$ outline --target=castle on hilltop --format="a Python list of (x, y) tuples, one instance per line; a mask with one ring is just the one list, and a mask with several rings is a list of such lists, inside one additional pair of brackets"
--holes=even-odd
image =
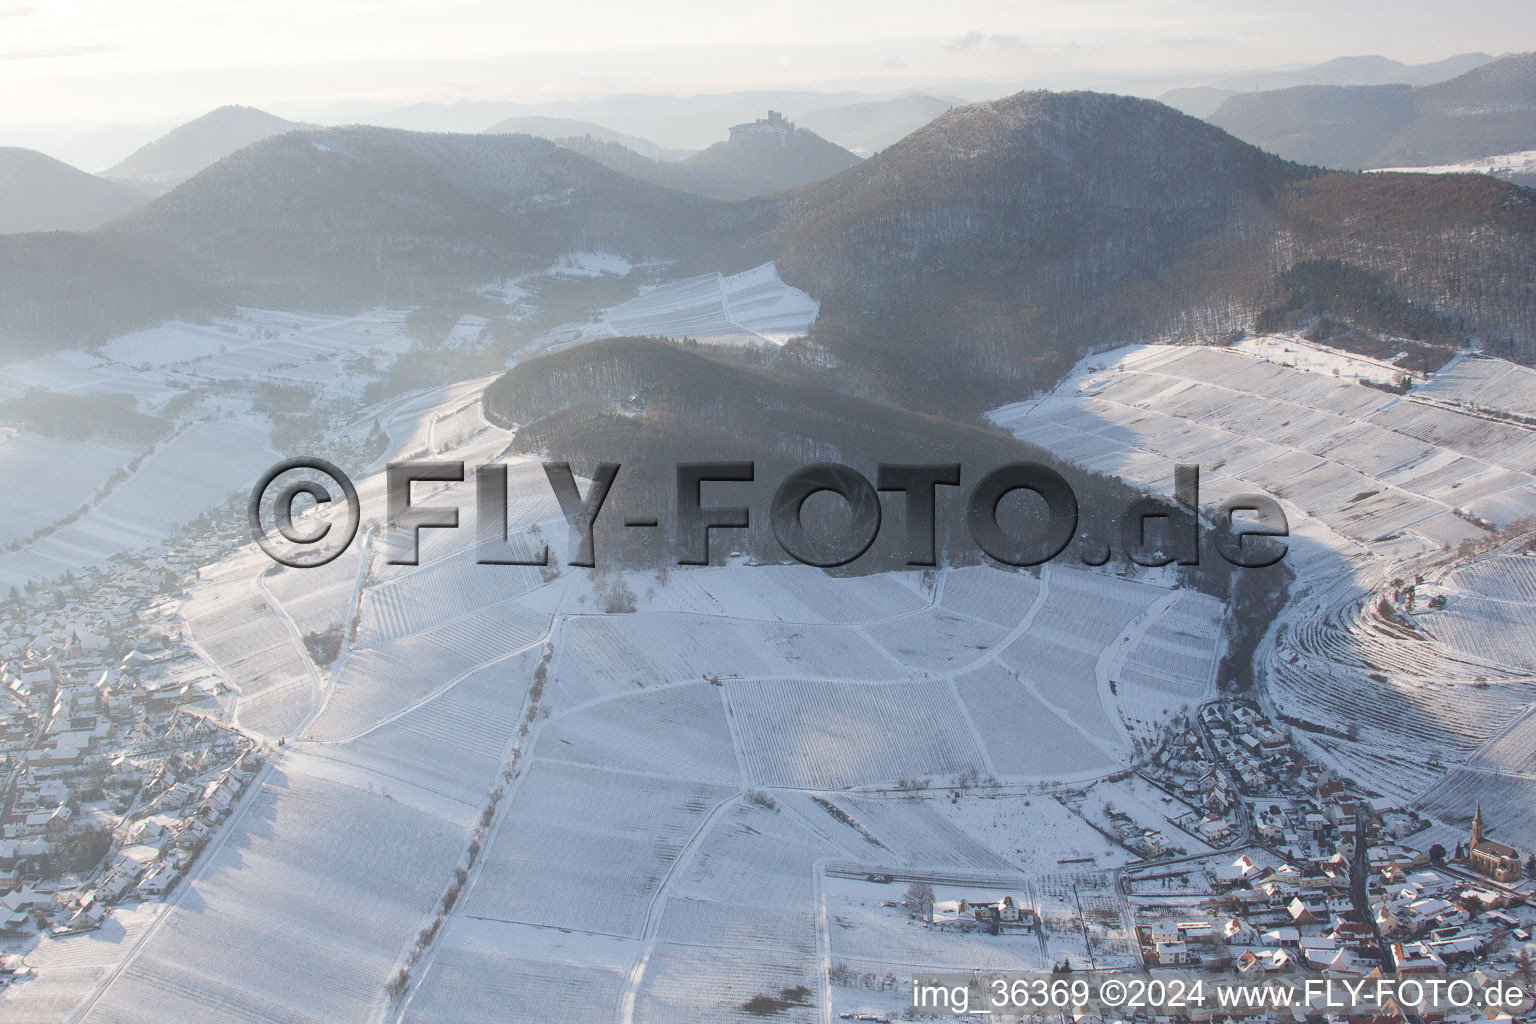
[(732, 139), (745, 135), (769, 135), (788, 136), (794, 133), (795, 127), (793, 123), (784, 118), (783, 113), (769, 109), (767, 117), (731, 126), (729, 132)]

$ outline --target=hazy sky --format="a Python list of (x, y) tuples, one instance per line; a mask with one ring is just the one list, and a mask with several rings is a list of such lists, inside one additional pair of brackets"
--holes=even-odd
[(1327, 0), (1163, 0), (1135, 3), (1118, 0), (884, 0), (756, 2), (541, 0), (537, 3), (441, 0), (0, 0), (0, 124), (123, 121), (147, 123), (198, 113), (225, 102), (242, 102), (290, 113), (356, 100), (388, 103), (465, 98), (541, 101), (630, 91), (692, 93), (754, 88), (889, 88), (958, 79), (1017, 81), (1062, 73), (1258, 67), (1372, 52), (1416, 63), (1468, 50), (1536, 50), (1536, 4), (1528, 0)]

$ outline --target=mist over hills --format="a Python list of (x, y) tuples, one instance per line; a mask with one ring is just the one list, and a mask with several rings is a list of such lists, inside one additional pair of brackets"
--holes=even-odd
[(1157, 96), (1159, 100), (1193, 116), (1207, 118), (1232, 96), (1247, 93), (1278, 90), (1307, 85), (1349, 86), (1360, 85), (1424, 85), (1446, 80), (1471, 70), (1494, 59), (1490, 54), (1476, 52), (1457, 55), (1429, 63), (1410, 65), (1379, 55), (1338, 57), (1309, 68), (1293, 70), (1264, 70), (1219, 76), (1204, 84), (1175, 87)]
[[(358, 122), (423, 131), (479, 131), (508, 118), (535, 116), (586, 121), (676, 150), (695, 151), (711, 144), (726, 126), (756, 117), (765, 109), (776, 109), (831, 141), (863, 155), (883, 148), (956, 103), (993, 99), (1022, 89), (1091, 90), (1154, 96), (1181, 108), (1181, 95), (1213, 90), (1223, 95), (1304, 85), (1427, 84), (1452, 77), (1493, 59), (1488, 53), (1470, 52), (1423, 64), (1409, 64), (1380, 55), (1341, 56), (1314, 65), (1153, 73), (1106, 70), (1095, 72), (1043, 72), (1009, 83), (966, 78), (910, 83), (897, 92), (866, 91), (762, 90), (684, 95), (621, 93), (588, 99), (533, 102), (478, 100), (415, 103), (395, 109), (363, 104), (342, 105), (305, 115), (329, 123)], [(1202, 110), (1185, 110), (1203, 117), (1216, 108), (1215, 102)]]
[(675, 190), (722, 199), (746, 199), (821, 180), (856, 163), (859, 159), (852, 153), (775, 114), (778, 120), (759, 119), (732, 127), (729, 136), (696, 153), (668, 150), (646, 140), (584, 121), (540, 116), (512, 117), (487, 129), (488, 133), (524, 133), (551, 140), (627, 176)]
[(128, 183), (152, 195), (166, 192), (203, 169), (246, 146), (278, 134), (315, 126), (286, 120), (251, 107), (225, 105), (180, 126), (141, 147), (119, 163), (103, 172), (103, 177)]
[(1211, 84), (1232, 88), (1256, 88), (1269, 90), (1297, 85), (1368, 85), (1391, 84), (1425, 85), (1453, 78), (1493, 60), (1493, 55), (1481, 52), (1469, 52), (1426, 63), (1409, 64), (1377, 54), (1336, 57), (1308, 68), (1292, 71), (1262, 71), (1232, 74)]
[(729, 125), (752, 120), (770, 108), (787, 112), (792, 118), (801, 111), (839, 106), (870, 100), (869, 94), (851, 91), (756, 90), (681, 96), (633, 93), (616, 94), (592, 99), (534, 103), (487, 101), (461, 101), (454, 103), (420, 103), (396, 110), (360, 112), (347, 118), (381, 126), (430, 131), (482, 131), (509, 119), (534, 116), (582, 121), (649, 141), (667, 150), (698, 151), (714, 144)]
[(20, 232), (91, 230), (148, 202), (149, 195), (123, 184), (102, 179), (38, 152), (21, 148), (0, 147), (0, 234)]
[(640, 137), (625, 134), (588, 121), (539, 115), (529, 115), (509, 118), (484, 130), (488, 134), (525, 134), (554, 141), (589, 137), (598, 141), (620, 145), (652, 160), (665, 161), (679, 160), (689, 155), (687, 151), (666, 149)]
[(0, 144), (36, 150), (74, 167), (93, 173), (118, 162), (126, 155), (154, 138), (164, 130), (144, 125), (115, 122), (76, 124), (45, 123), (41, 124), (0, 126)]
[(1536, 53), (1506, 55), (1451, 79), (1430, 85), (1312, 86), (1230, 96), (1210, 117), (1210, 121), (1242, 139), (1290, 159), (1344, 169), (1445, 164), (1536, 148)]
[(103, 237), (152, 261), (162, 254), (215, 293), (285, 308), (355, 308), (369, 304), (422, 302), (445, 288), (466, 288), (539, 268), (561, 253), (598, 248), (633, 257), (711, 255), (716, 247), (700, 242), (729, 240), (728, 207), (624, 177), (545, 140), (519, 135), (424, 134), (366, 126), (287, 133), (247, 148), (203, 172), (137, 214), (110, 226)]
[[(733, 203), (694, 195), (616, 171), (567, 148), (524, 135), (438, 135), (361, 127), (291, 132), (247, 147), (77, 245), (89, 257), (66, 269), (69, 280), (103, 279), (82, 310), (52, 309), (46, 299), (14, 288), (1, 315), (8, 351), (94, 343), (156, 315), (229, 303), (342, 312), (374, 305), (431, 302), (546, 265), (564, 252), (603, 249), (637, 260), (672, 260), (670, 273), (731, 272), (774, 259), (784, 279), (821, 301), (812, 339), (832, 357), (841, 387), (918, 409), (974, 412), (997, 399), (1051, 383), (1083, 353), (1137, 340), (1226, 341), (1271, 309), (1331, 316), (1345, 337), (1369, 346), (1383, 319), (1359, 310), (1413, 309), (1401, 321), (1437, 325), (1427, 344), (1444, 345), (1445, 324), (1526, 359), (1536, 327), (1536, 287), (1527, 271), (1536, 260), (1536, 196), (1496, 180), (1470, 176), (1328, 174), (1280, 159), (1154, 101), (1087, 93), (1034, 93), (954, 109), (865, 162), (837, 150), (851, 165), (830, 177), (775, 196)], [(1350, 294), (1292, 294), (1318, 274), (1285, 277), (1289, 269), (1321, 259), (1354, 268)], [(19, 235), (8, 247), (18, 261), (31, 245), (56, 262), (63, 243)], [(134, 295), (124, 282), (152, 280), (166, 278), (165, 297)]]
[(813, 110), (795, 117), (799, 124), (824, 138), (860, 155), (867, 155), (885, 148), (930, 122), (942, 113), (963, 102), (914, 92), (891, 98)]
[[(535, 102), (486, 99), (412, 103), (402, 107), (376, 101), (349, 101), (282, 107), (290, 126), (308, 122), (330, 125), (360, 123), (419, 131), (479, 132), (508, 119), (528, 116), (582, 121), (653, 142), (670, 151), (687, 152), (703, 149), (717, 139), (726, 126), (757, 116), (765, 109), (778, 109), (828, 140), (863, 155), (883, 148), (940, 113), (944, 105), (994, 99), (1022, 89), (1086, 89), (1156, 97), (1196, 116), (1206, 117), (1231, 93), (1310, 85), (1427, 84), (1457, 75), (1493, 58), (1483, 53), (1467, 53), (1424, 64), (1405, 64), (1379, 55), (1339, 57), (1313, 66), (1227, 70), (1043, 72), (1009, 83), (966, 78), (909, 81), (886, 90), (765, 90), (693, 95), (619, 93), (590, 99)], [(40, 121), (0, 125), (0, 143), (39, 150), (74, 166), (98, 173), (164, 133), (175, 120), (156, 116), (150, 124), (92, 120), (88, 114), (70, 122)], [(530, 128), (527, 133), (551, 138), (600, 132), (563, 132), (553, 136)]]
[(859, 162), (858, 156), (786, 120), (761, 119), (732, 129), (730, 137), (679, 161), (665, 162), (647, 158), (621, 143), (588, 136), (560, 140), (561, 144), (623, 174), (679, 191), (725, 199), (748, 199), (822, 180)]

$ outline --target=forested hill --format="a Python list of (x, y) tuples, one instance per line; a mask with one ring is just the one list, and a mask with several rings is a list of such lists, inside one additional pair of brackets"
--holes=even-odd
[(254, 145), (220, 162), (146, 208), (104, 230), (103, 237), (146, 257), (169, 252), (203, 283), (248, 302), (283, 307), (330, 307), (422, 301), (447, 287), (469, 287), (538, 268), (565, 252), (601, 249), (636, 258), (682, 255), (729, 231), (710, 222), (727, 207), (623, 177), (549, 141), (518, 135), (427, 134), (376, 128), (356, 127), (284, 134)]
[[(1345, 343), (1378, 344), (1392, 321), (1423, 326), (1426, 345), (1453, 346), (1474, 335), (1494, 350), (1529, 359), (1536, 335), (1536, 193), (1485, 177), (1330, 173), (1289, 163), (1157, 102), (1102, 94), (1032, 92), (952, 110), (870, 159), (793, 191), (734, 203), (692, 195), (627, 176), (550, 142), (521, 135), (451, 135), (362, 127), (290, 132), (249, 146), (90, 237), (10, 236), (2, 248), (19, 273), (0, 284), (0, 350), (12, 354), (60, 346), (87, 346), (157, 319), (232, 304), (332, 311), (431, 302), (546, 265), (564, 253), (601, 249), (666, 267), (674, 275), (744, 269), (773, 258), (784, 278), (821, 301), (813, 338), (859, 392), (915, 408), (962, 417), (1055, 381), (1083, 353), (1147, 339), (1221, 343), (1268, 317), (1328, 316)], [(1303, 265), (1344, 267), (1347, 290), (1296, 289), (1317, 276), (1292, 272)]]
[(230, 105), (221, 107), (177, 127), (141, 147), (102, 175), (112, 180), (127, 182), (152, 195), (166, 192), (200, 171), (246, 146), (283, 133), (317, 126), (283, 119), (254, 108)]
[(823, 180), (860, 162), (857, 156), (805, 129), (789, 125), (781, 130), (745, 130), (679, 161), (658, 160), (642, 154), (626, 143), (591, 136), (562, 139), (561, 143), (621, 173), (676, 190), (722, 199), (748, 199)]
[[(622, 465), (596, 538), (606, 557), (654, 566), (677, 556), (670, 529), (639, 530), (622, 526), (625, 516), (654, 516), (671, 526), (679, 461), (751, 460), (757, 464), (754, 482), (713, 485), (705, 503), (753, 508), (751, 530), (718, 534), (713, 549), (722, 556), (735, 548), (775, 561), (786, 558), (770, 530), (768, 513), (775, 489), (788, 474), (813, 462), (842, 462), (875, 481), (878, 463), (957, 463), (962, 465), (961, 487), (938, 487), (937, 543), (949, 562), (975, 562), (980, 556), (965, 521), (964, 495), (990, 470), (1007, 462), (1038, 461), (1054, 467), (1068, 480), (1078, 498), (1084, 550), (1117, 535), (1120, 514), (1142, 493), (1123, 481), (1094, 474), (998, 430), (853, 397), (818, 384), (785, 367), (754, 365), (740, 349), (711, 349), (641, 337), (597, 341), (522, 363), (491, 384), (484, 395), (484, 411), (493, 422), (515, 429), (514, 449), (571, 462), (578, 472), (589, 473), (602, 461)], [(872, 550), (859, 560), (859, 570), (902, 567), (909, 551), (900, 494), (886, 500), (892, 515)], [(1203, 571), (1189, 574), (1192, 584), (1221, 593), (1229, 581), (1222, 560), (1213, 558)], [(807, 505), (808, 519), (834, 531), (845, 527), (834, 498), (818, 508)], [(1003, 521), (1023, 532), (1037, 525), (1027, 505), (1002, 509)], [(1078, 558), (1075, 546), (1065, 557)]]
[(149, 196), (126, 185), (89, 174), (36, 151), (0, 146), (0, 235), (23, 232), (93, 229), (147, 202)]
[(782, 275), (823, 301), (814, 337), (845, 359), (874, 368), (892, 394), (921, 408), (979, 407), (1053, 381), (1085, 351), (1141, 340), (1225, 341), (1283, 299), (1285, 270), (1307, 260), (1332, 257), (1380, 278), (1385, 291), (1450, 316), (1460, 327), (1518, 351), (1536, 335), (1536, 281), (1518, 268), (1536, 263), (1536, 194), (1487, 178), (1329, 174), (1282, 160), (1153, 101), (1097, 94), (1034, 92), (952, 110), (889, 149), (832, 179), (795, 191), (782, 204), (775, 240)]

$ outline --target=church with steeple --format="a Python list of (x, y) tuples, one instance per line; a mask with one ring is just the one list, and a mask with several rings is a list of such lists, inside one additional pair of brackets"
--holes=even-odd
[(1517, 882), (1521, 876), (1521, 866), (1518, 854), (1513, 848), (1484, 838), (1480, 803), (1474, 815), (1471, 828), (1471, 838), (1468, 854), (1468, 864), (1477, 872), (1498, 882)]

